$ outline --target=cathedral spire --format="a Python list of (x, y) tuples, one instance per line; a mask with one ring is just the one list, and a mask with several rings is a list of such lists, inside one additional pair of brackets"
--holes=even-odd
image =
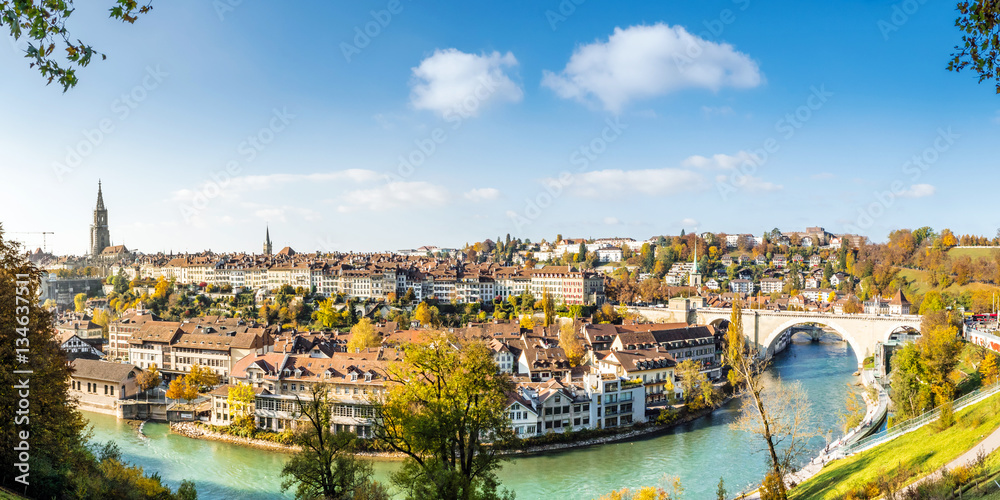
[(100, 179), (99, 181), (99, 186), (96, 210), (105, 210), (105, 206), (104, 204), (101, 183)]
[(93, 215), (93, 222), (90, 229), (90, 242), (89, 253), (93, 256), (99, 256), (104, 248), (111, 246), (110, 236), (108, 226), (108, 213), (104, 203), (101, 183), (99, 179), (99, 185), (97, 203)]
[(269, 235), (269, 226), (266, 226), (266, 234), (263, 246), (263, 253), (266, 255), (272, 255), (272, 244)]

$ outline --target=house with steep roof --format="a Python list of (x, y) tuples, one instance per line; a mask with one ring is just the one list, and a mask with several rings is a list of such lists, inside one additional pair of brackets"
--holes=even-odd
[(97, 360), (102, 358), (103, 354), (100, 350), (95, 348), (92, 344), (85, 341), (72, 332), (67, 332), (58, 336), (61, 350), (66, 354), (67, 360), (71, 361), (79, 358)]
[(121, 401), (137, 395), (139, 390), (136, 378), (141, 370), (132, 364), (85, 359), (75, 359), (69, 363), (73, 370), (70, 377), (70, 396), (77, 401), (80, 407), (89, 411), (121, 416)]
[(663, 405), (667, 403), (679, 387), (673, 383), (675, 378), (674, 373), (676, 362), (670, 354), (656, 349), (637, 349), (633, 350), (618, 350), (612, 351), (599, 361), (597, 366), (601, 373), (612, 374), (630, 380), (641, 379), (645, 389), (645, 406)]
[(657, 329), (641, 332), (632, 332), (620, 331), (611, 346), (611, 351), (657, 350), (670, 356), (677, 363), (690, 359), (698, 363), (701, 367), (701, 371), (707, 374), (712, 378), (718, 377), (721, 372), (721, 354), (717, 346), (717, 333), (712, 326), (697, 325), (678, 328), (669, 328)]

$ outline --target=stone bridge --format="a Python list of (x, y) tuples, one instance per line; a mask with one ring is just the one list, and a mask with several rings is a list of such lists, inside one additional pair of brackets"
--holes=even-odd
[[(744, 333), (748, 339), (760, 347), (762, 354), (769, 356), (774, 352), (776, 346), (781, 348), (782, 335), (794, 327), (805, 324), (817, 324), (835, 331), (851, 346), (861, 367), (864, 358), (873, 354), (877, 343), (888, 341), (891, 334), (902, 328), (920, 330), (921, 315), (897, 315), (845, 314), (742, 309)], [(719, 326), (728, 323), (732, 311), (728, 308), (710, 308), (680, 309), (640, 307), (629, 309), (654, 322), (686, 322), (696, 324)]]

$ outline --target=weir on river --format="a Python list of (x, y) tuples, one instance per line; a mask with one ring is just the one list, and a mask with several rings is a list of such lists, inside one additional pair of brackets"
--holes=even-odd
[[(502, 469), (499, 474), (504, 486), (516, 492), (519, 500), (558, 498), (566, 500), (589, 500), (618, 488), (666, 485), (666, 478), (680, 477), (687, 500), (714, 499), (719, 477), (724, 478), (727, 488), (733, 494), (763, 479), (766, 463), (760, 439), (730, 429), (728, 425), (735, 418), (739, 402), (734, 400), (711, 415), (677, 427), (664, 434), (639, 440), (517, 458)], [(140, 438), (133, 428), (111, 416), (83, 412), (93, 425), (95, 441), (116, 440), (125, 459), (145, 468), (147, 473), (158, 472), (165, 482), (176, 488), (183, 479), (193, 479), (201, 500), (238, 498), (255, 500), (292, 498), (291, 493), (282, 493), (279, 473), (288, 455), (242, 447), (227, 443), (191, 439), (170, 433), (165, 424), (149, 423), (142, 428), (147, 439)], [(776, 357), (768, 373), (769, 377), (779, 376), (786, 381), (800, 381), (808, 394), (812, 408), (814, 428), (827, 431), (833, 440), (840, 436), (838, 420), (850, 384), (857, 383), (857, 359), (848, 344), (835, 335), (826, 334), (815, 344), (808, 335), (796, 335), (788, 349)], [(375, 462), (377, 479), (388, 481), (388, 475), (399, 466), (397, 462)], [(811, 442), (809, 459), (827, 443), (823, 437), (817, 437)]]

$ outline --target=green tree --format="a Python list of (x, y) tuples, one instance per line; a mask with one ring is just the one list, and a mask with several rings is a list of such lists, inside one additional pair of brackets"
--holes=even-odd
[(960, 14), (954, 24), (962, 33), (962, 45), (956, 46), (947, 65), (948, 70), (958, 72), (971, 67), (979, 77), (979, 82), (994, 80), (996, 91), (1000, 95), (1000, 65), (997, 60), (1000, 55), (1000, 4), (994, 1), (959, 1), (956, 7)]
[(360, 352), (360, 350), (377, 347), (381, 345), (382, 337), (375, 329), (369, 318), (361, 318), (357, 324), (351, 330), (351, 336), (347, 344), (348, 352)]
[(392, 450), (407, 456), (403, 466), (392, 478), (408, 499), (501, 499), (496, 473), (504, 457), (497, 454), (498, 447), (487, 443), (501, 444), (512, 437), (506, 411), (508, 394), (514, 389), (510, 377), (499, 372), (490, 350), (481, 340), (469, 340), (442, 333), (424, 342), (411, 344), (406, 347), (404, 361), (389, 366), (387, 376), (392, 385), (376, 404), (378, 417), (373, 426), (377, 439)]
[[(0, 484), (34, 498), (62, 498), (65, 492), (73, 490), (74, 465), (88, 461), (88, 455), (84, 447), (86, 422), (75, 406), (66, 404), (70, 399), (69, 393), (70, 368), (54, 334), (51, 313), (36, 305), (25, 305), (25, 301), (32, 304), (39, 293), (42, 273), (26, 259), (24, 251), (17, 243), (4, 239), (3, 229), (0, 225), (0, 340), (0, 386), (4, 387), (4, 404), (0, 405), (0, 460), (9, 469), (0, 478)], [(21, 475), (12, 465), (18, 462), (19, 432), (30, 432), (30, 477), (22, 477), (31, 484), (22, 484), (15, 479)], [(29, 385), (31, 397), (26, 399), (28, 420), (18, 417), (15, 391), (18, 385)], [(15, 348), (30, 348), (28, 362), (17, 363)], [(32, 370), (30, 377), (15, 374), (13, 370)]]
[[(30, 1), (0, 2), (0, 26), (7, 26), (14, 40), (19, 40), (23, 37), (28, 40), (28, 47), (25, 51), (25, 57), (31, 61), (30, 67), (36, 68), (49, 83), (55, 81), (62, 86), (64, 92), (77, 84), (76, 70), (87, 66), (95, 56), (106, 57), (91, 46), (72, 36), (66, 25), (75, 10), (72, 1), (49, 2)], [(115, 0), (111, 3), (110, 18), (131, 24), (135, 22), (139, 15), (149, 12), (152, 8), (151, 3), (141, 4), (134, 0)]]
[(911, 343), (905, 345), (892, 356), (891, 363), (890, 385), (892, 389), (890, 393), (897, 421), (905, 420), (919, 415), (933, 402), (932, 387), (923, 380), (925, 370), (918, 347)]
[(727, 492), (725, 486), (724, 480), (721, 476), (718, 484), (717, 491), (717, 500), (728, 500)]
[(703, 394), (703, 389), (707, 387), (710, 388), (711, 384), (705, 374), (701, 373), (699, 364), (693, 360), (689, 359), (678, 364), (675, 370), (675, 374), (680, 378), (682, 392), (685, 402), (693, 408), (697, 409), (702, 407), (707, 404), (711, 404), (711, 400), (706, 401)]
[(183, 480), (178, 488), (176, 496), (178, 500), (197, 500), (197, 492), (193, 481), (187, 480)]
[(954, 385), (949, 376), (958, 364), (961, 347), (961, 340), (955, 327), (950, 325), (935, 326), (928, 331), (922, 331), (921, 336), (916, 343), (923, 361), (924, 369), (928, 383), (945, 398), (950, 399), (954, 389)]
[(350, 433), (333, 433), (332, 409), (334, 402), (330, 396), (330, 389), (327, 384), (319, 383), (311, 386), (309, 398), (303, 399), (295, 395), (301, 423), (295, 435), (295, 442), (301, 448), (283, 467), (281, 474), (283, 478), (282, 487), (286, 490), (294, 486), (297, 500), (311, 500), (319, 498), (329, 500), (347, 500), (361, 497), (358, 493), (365, 492), (364, 498), (374, 499), (378, 498), (389, 499), (385, 488), (372, 480), (373, 468), (370, 462), (358, 459), (354, 454), (356, 437)]
[(544, 326), (547, 327), (553, 324), (555, 317), (555, 305), (553, 297), (549, 293), (547, 288), (543, 291), (542, 303), (542, 307), (544, 318)]
[(118, 274), (109, 280), (113, 286), (114, 292), (118, 295), (123, 295), (130, 290), (129, 283), (130, 281), (124, 273), (124, 270), (120, 268)]

